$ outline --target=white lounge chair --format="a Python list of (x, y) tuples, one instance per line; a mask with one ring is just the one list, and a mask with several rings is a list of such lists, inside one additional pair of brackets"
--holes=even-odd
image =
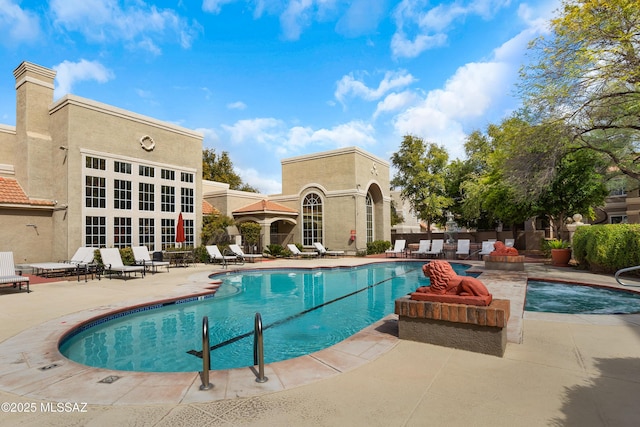
[(439, 257), (443, 255), (444, 244), (444, 240), (442, 239), (434, 239), (431, 246), (430, 250), (426, 252), (426, 255), (429, 256)]
[(213, 263), (217, 262), (225, 265), (229, 263), (240, 263), (244, 261), (235, 254), (231, 255), (223, 255), (217, 245), (207, 245), (206, 249), (209, 256), (209, 261)]
[(132, 249), (136, 263), (143, 266), (153, 273), (157, 272), (158, 267), (166, 267), (168, 272), (170, 263), (167, 261), (156, 261), (152, 260), (149, 252), (147, 246), (133, 246)]
[(292, 253), (293, 256), (300, 257), (316, 257), (318, 256), (318, 252), (312, 251), (300, 251), (296, 245), (294, 244), (288, 244), (287, 246), (288, 250)]
[(29, 278), (22, 275), (20, 270), (16, 275), (17, 270), (14, 263), (13, 252), (0, 252), (0, 284), (13, 284), (14, 289), (17, 285), (20, 291), (23, 283), (26, 283), (28, 293), (30, 292), (29, 285)]
[(385, 253), (387, 257), (391, 255), (396, 258), (398, 255), (403, 256), (405, 252), (406, 240), (405, 240), (400, 239), (395, 241), (395, 244), (394, 248), (390, 250), (386, 250)]
[(478, 254), (479, 258), (481, 258), (485, 255), (489, 255), (490, 253), (494, 251), (494, 247), (495, 239), (494, 241), (488, 240), (490, 241), (483, 241), (482, 243), (482, 247), (479, 253)]
[(511, 238), (509, 239), (505, 239), (505, 246), (508, 247), (514, 247), (515, 241), (515, 239)]
[(461, 256), (468, 257), (470, 254), (470, 240), (468, 239), (459, 239), (457, 243), (457, 248), (456, 253), (455, 253), (457, 257)]
[(131, 273), (136, 273), (140, 272), (144, 278), (146, 268), (143, 266), (126, 266), (123, 264), (119, 249), (117, 248), (101, 248), (100, 253), (105, 271), (107, 271), (110, 279), (113, 272), (120, 274), (124, 278), (131, 277)]
[(245, 254), (238, 244), (229, 244), (229, 249), (236, 255), (244, 260), (249, 260), (250, 262), (254, 262), (255, 260), (263, 258), (263, 254)]
[(344, 251), (337, 250), (333, 250), (329, 251), (325, 249), (321, 242), (314, 242), (314, 246), (318, 252), (320, 256), (327, 256), (325, 255), (334, 256), (342, 256), (344, 255)]
[(412, 252), (412, 256), (417, 258), (419, 257), (426, 256), (428, 251), (429, 251), (431, 244), (431, 240), (420, 240), (419, 242), (419, 246), (417, 250)]

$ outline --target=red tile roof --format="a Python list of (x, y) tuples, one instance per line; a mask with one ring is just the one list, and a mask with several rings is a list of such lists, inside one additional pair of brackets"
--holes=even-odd
[(202, 205), (202, 211), (203, 215), (216, 214), (220, 214), (220, 211), (205, 200), (203, 200)]
[(234, 214), (239, 213), (254, 213), (259, 212), (263, 213), (270, 212), (274, 212), (290, 214), (298, 214), (298, 211), (296, 210), (280, 204), (265, 199), (261, 201), (251, 204), (239, 209), (233, 211)]
[(54, 206), (53, 201), (41, 199), (32, 199), (28, 197), (16, 179), (10, 178), (0, 177), (0, 203), (7, 204), (32, 205), (39, 206)]

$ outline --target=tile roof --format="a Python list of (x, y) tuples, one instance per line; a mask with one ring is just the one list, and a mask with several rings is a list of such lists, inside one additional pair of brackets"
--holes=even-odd
[(203, 215), (216, 214), (220, 214), (220, 211), (205, 200), (203, 200), (202, 203), (202, 211)]
[(234, 214), (239, 213), (274, 212), (290, 214), (298, 214), (298, 211), (296, 210), (280, 204), (264, 199), (264, 200), (251, 204), (239, 209), (233, 211)]
[(3, 177), (0, 177), (0, 203), (7, 204), (29, 205), (34, 206), (54, 206), (54, 204), (51, 200), (37, 199), (32, 199), (28, 197), (16, 179)]

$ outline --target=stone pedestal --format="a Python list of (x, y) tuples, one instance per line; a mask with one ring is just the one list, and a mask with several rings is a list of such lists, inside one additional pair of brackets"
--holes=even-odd
[(395, 300), (395, 313), (399, 315), (399, 338), (449, 347), (502, 357), (506, 348), (507, 338), (507, 326), (510, 310), (510, 301), (494, 299), (489, 306), (480, 306), (413, 300), (406, 296)]
[(513, 256), (506, 256), (486, 255), (483, 257), (485, 264), (485, 269), (492, 270), (524, 271), (524, 261), (525, 257), (521, 255)]

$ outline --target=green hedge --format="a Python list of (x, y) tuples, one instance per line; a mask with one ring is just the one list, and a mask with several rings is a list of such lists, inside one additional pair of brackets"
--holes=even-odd
[(369, 255), (383, 253), (392, 246), (390, 241), (381, 240), (377, 240), (372, 242), (367, 243), (367, 254)]
[(614, 273), (622, 268), (640, 265), (640, 224), (610, 224), (608, 225), (595, 225), (578, 227), (573, 237), (573, 256), (582, 267), (594, 272)]

